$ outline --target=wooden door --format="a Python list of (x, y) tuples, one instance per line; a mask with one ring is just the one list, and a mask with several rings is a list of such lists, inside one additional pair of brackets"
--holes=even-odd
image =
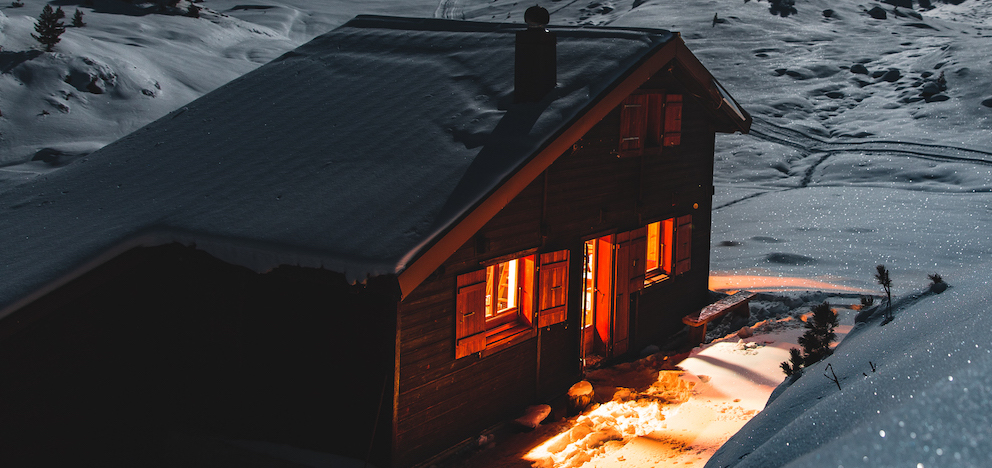
[(630, 344), (631, 316), (633, 311), (631, 307), (632, 299), (636, 293), (642, 289), (645, 275), (646, 235), (646, 227), (635, 230), (621, 233), (616, 236), (616, 247), (614, 280), (614, 294), (611, 356), (615, 357), (623, 354), (629, 350)]

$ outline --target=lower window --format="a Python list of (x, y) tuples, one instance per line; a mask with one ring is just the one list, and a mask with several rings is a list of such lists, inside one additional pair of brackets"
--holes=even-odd
[(460, 358), (474, 353), (495, 351), (536, 336), (536, 327), (548, 326), (565, 321), (566, 314), (568, 251), (561, 251), (535, 255), (528, 255), (492, 264), (483, 269), (457, 276), (456, 332), (455, 357)]

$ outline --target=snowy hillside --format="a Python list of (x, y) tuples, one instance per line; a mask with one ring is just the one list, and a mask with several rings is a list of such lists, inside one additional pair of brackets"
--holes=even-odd
[[(551, 11), (553, 25), (585, 24), (665, 28), (681, 32), (689, 48), (755, 118), (751, 135), (718, 135), (711, 265), (713, 288), (765, 290), (812, 289), (879, 293), (871, 274), (878, 263), (892, 271), (895, 294), (905, 297), (924, 288), (928, 273), (940, 273), (953, 287), (944, 294), (904, 303), (894, 322), (882, 327), (876, 321), (853, 330), (834, 356), (787, 389), (708, 465), (773, 466), (987, 466), (988, 442), (990, 343), (978, 317), (992, 307), (986, 275), (992, 260), (992, 63), (992, 0), (972, 0), (915, 11), (867, 0), (798, 0), (796, 15), (771, 16), (768, 2), (732, 0), (552, 0), (541, 3)], [(44, 0), (23, 0), (24, 6), (0, 5), (0, 190), (54, 171), (362, 13), (518, 22), (529, 3), (506, 0), (204, 0), (200, 18), (158, 13), (152, 4), (119, 0), (59, 0), (69, 18), (78, 7), (87, 26), (68, 29), (53, 53), (44, 53), (30, 35)], [(837, 373), (842, 389), (819, 375), (828, 362)], [(886, 19), (876, 19), (866, 12), (877, 6), (886, 12)]]

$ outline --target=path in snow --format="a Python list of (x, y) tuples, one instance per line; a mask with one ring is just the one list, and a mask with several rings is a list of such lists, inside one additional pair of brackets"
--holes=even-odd
[(564, 420), (547, 421), (534, 432), (482, 434), (473, 447), (455, 457), (435, 462), (436, 467), (494, 468), (499, 467), (569, 468), (640, 468), (674, 466), (701, 468), (718, 448), (763, 408), (772, 391), (785, 378), (778, 364), (789, 359), (789, 353), (804, 330), (800, 317), (825, 297), (839, 313), (838, 342), (850, 331), (856, 313), (852, 308), (858, 301), (855, 295), (832, 296), (793, 292), (776, 295), (787, 312), (748, 327), (755, 335), (742, 339), (733, 333), (681, 355), (660, 353), (632, 362), (590, 372), (587, 377), (594, 386), (599, 407)]

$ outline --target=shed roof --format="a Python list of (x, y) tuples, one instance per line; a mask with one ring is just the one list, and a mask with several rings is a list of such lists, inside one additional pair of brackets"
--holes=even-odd
[[(678, 36), (663, 30), (606, 28), (558, 28), (558, 86), (542, 102), (515, 104), (512, 98), (514, 35), (523, 25), (371, 16), (360, 16), (88, 156), (0, 193), (0, 236), (7, 242), (0, 252), (0, 317), (130, 247), (175, 242), (194, 244), (224, 260), (262, 271), (284, 264), (320, 267), (345, 273), (352, 281), (383, 274), (401, 274), (512, 177), (583, 119), (622, 83), (646, 80), (636, 76), (638, 69), (668, 45), (683, 45)], [(751, 120), (731, 99), (729, 119), (744, 131)], [(729, 97), (706, 73), (715, 110)]]

